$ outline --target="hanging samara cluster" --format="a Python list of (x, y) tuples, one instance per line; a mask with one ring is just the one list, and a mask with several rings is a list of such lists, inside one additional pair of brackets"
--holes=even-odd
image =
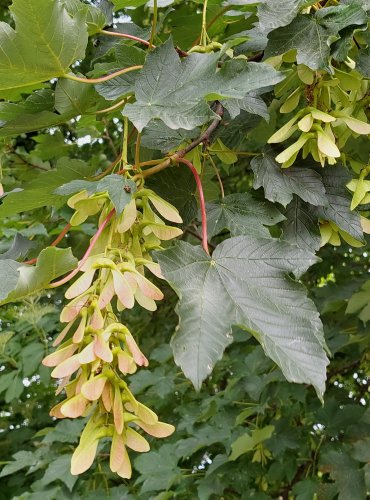
[(154, 437), (165, 438), (174, 432), (174, 426), (159, 421), (155, 413), (137, 400), (129, 389), (124, 377), (135, 372), (138, 366), (148, 366), (148, 360), (140, 350), (128, 328), (119, 321), (116, 314), (125, 309), (131, 309), (136, 302), (142, 307), (150, 311), (156, 310), (156, 301), (163, 299), (163, 294), (145, 275), (148, 270), (161, 279), (160, 266), (152, 260), (149, 251), (160, 248), (161, 240), (169, 240), (183, 233), (179, 228), (166, 225), (161, 218), (177, 223), (182, 223), (178, 210), (149, 189), (141, 188), (132, 192), (131, 198), (120, 215), (114, 208), (107, 192), (99, 192), (91, 195), (85, 190), (73, 195), (67, 203), (76, 211), (70, 220), (72, 225), (82, 224), (89, 216), (100, 212), (99, 223), (105, 225), (93, 250), (79, 269), (82, 273), (64, 294), (70, 302), (61, 311), (60, 321), (67, 324), (53, 344), (58, 349), (43, 360), (45, 366), (54, 367), (52, 376), (61, 380), (56, 394), (65, 391), (66, 399), (55, 406), (51, 411), (51, 415), (57, 418), (91, 416), (81, 436), (80, 443), (72, 456), (71, 474), (80, 474), (87, 470), (93, 463), (101, 438), (111, 438), (110, 463), (111, 470), (124, 478), (131, 478), (131, 466), (126, 447), (142, 453), (149, 450), (149, 442), (137, 431), (141, 429)]

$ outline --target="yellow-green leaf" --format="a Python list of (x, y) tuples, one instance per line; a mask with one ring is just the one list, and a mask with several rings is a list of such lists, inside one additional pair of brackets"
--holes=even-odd
[(321, 224), (319, 228), (320, 229), (321, 239), (321, 247), (326, 245), (329, 242), (333, 232), (333, 230), (330, 224), (328, 223), (323, 223), (325, 224)]
[(238, 158), (236, 154), (225, 145), (224, 144), (219, 138), (215, 142), (214, 149), (220, 161), (228, 165), (232, 164), (237, 162)]
[(329, 243), (334, 246), (340, 246), (341, 244), (340, 238), (338, 233), (334, 231), (333, 231), (331, 236), (329, 240)]
[(342, 89), (346, 91), (350, 91), (359, 90), (361, 87), (362, 79), (360, 75), (359, 74), (349, 73), (336, 69), (335, 71), (335, 75), (340, 81), (340, 85)]
[[(360, 178), (356, 180), (352, 180), (347, 186), (350, 190), (354, 192), (351, 204), (351, 210), (353, 210), (360, 204), (361, 204), (368, 191), (370, 191), (370, 181), (367, 181), (360, 177)], [(355, 190), (350, 188), (355, 187)]]
[(297, 65), (297, 74), (301, 81), (307, 85), (312, 85), (312, 84), (314, 80), (314, 71), (313, 71), (305, 65), (304, 64), (301, 64)]
[(364, 246), (365, 243), (357, 240), (350, 235), (346, 232), (341, 230), (339, 230), (339, 233), (342, 238), (351, 246), (355, 248), (358, 248)]
[(369, 234), (370, 234), (370, 220), (366, 218), (361, 216), (361, 225), (364, 232), (364, 233)]

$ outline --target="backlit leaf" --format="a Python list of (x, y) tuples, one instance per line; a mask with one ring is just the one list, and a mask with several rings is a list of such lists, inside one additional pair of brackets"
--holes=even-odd
[[(1, 287), (1, 295), (2, 299), (1, 304), (20, 300), (30, 295), (44, 290), (52, 280), (72, 270), (77, 265), (77, 260), (72, 254), (71, 249), (60, 249), (53, 247), (48, 247), (40, 253), (37, 261), (36, 266), (23, 265), (13, 261), (0, 261), (0, 265), (7, 263), (12, 272), (12, 280), (9, 279), (9, 270), (2, 271), (0, 279)], [(17, 272), (18, 279), (14, 284), (15, 272)], [(13, 285), (10, 287), (9, 282)]]
[(64, 196), (59, 196), (54, 193), (56, 188), (74, 179), (80, 179), (95, 173), (96, 168), (94, 165), (88, 164), (80, 160), (66, 158), (62, 158), (57, 161), (56, 169), (50, 170), (49, 172), (41, 173), (38, 177), (24, 185), (24, 190), (9, 193), (4, 199), (3, 203), (0, 207), (0, 217), (7, 217), (24, 211), (31, 210), (45, 206), (54, 206), (58, 207), (62, 205), (66, 199)]
[(87, 40), (87, 30), (83, 13), (77, 13), (74, 19), (71, 18), (60, 1), (48, 0), (40, 0), (33, 2), (26, 0), (15, 0), (10, 8), (16, 24), (16, 31), (4, 23), (0, 23), (0, 93), (9, 89), (26, 87), (33, 84), (46, 81), (54, 77), (62, 76), (67, 73), (69, 68), (76, 60), (84, 57)]

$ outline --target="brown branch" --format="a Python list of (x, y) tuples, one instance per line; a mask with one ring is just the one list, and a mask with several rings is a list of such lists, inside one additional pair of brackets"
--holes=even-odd
[(223, 114), (224, 109), (221, 103), (217, 102), (215, 113), (219, 116), (215, 118), (206, 131), (193, 141), (188, 146), (183, 149), (178, 151), (159, 164), (153, 167), (148, 169), (144, 173), (138, 174), (132, 179), (136, 180), (138, 178), (145, 178), (157, 173), (162, 170), (170, 166), (171, 164), (176, 163), (179, 158), (183, 158), (187, 153), (191, 151), (201, 143), (207, 144), (210, 142), (211, 136), (216, 129), (219, 125), (221, 121)]
[[(146, 177), (160, 171), (169, 166), (174, 162), (180, 161), (184, 163), (183, 157), (189, 152), (203, 142), (207, 144), (210, 140), (211, 136), (218, 126), (223, 115), (223, 106), (218, 101), (215, 112), (218, 116), (210, 125), (205, 132), (196, 139), (187, 147), (179, 151), (159, 164), (149, 169), (144, 172), (133, 177), (133, 180), (142, 177)], [(101, 231), (109, 221), (115, 211), (112, 210), (94, 237), (90, 246), (87, 252), (80, 263), (79, 267), (86, 257), (88, 257), (90, 248), (94, 245), (96, 240), (94, 238), (98, 237)], [(99, 179), (111, 170), (121, 159), (121, 153), (102, 174), (94, 177), (95, 180)], [(208, 254), (207, 239), (207, 228), (205, 219), (203, 213), (203, 242), (205, 250)], [(70, 224), (67, 225), (56, 239), (50, 246), (56, 246), (70, 229)], [(80, 268), (76, 269), (68, 277), (51, 284), (52, 287), (58, 286), (67, 281), (77, 273)], [(34, 264), (37, 260), (37, 258), (23, 263), (27, 264)], [(201, 186), (197, 182), (200, 196), (202, 192)], [(130, 133), (134, 133), (135, 129)], [(196, 233), (193, 234), (197, 237)]]
[(264, 55), (264, 54), (263, 50), (262, 52), (258, 52), (258, 53), (249, 57), (248, 58), (248, 62), (259, 62), (263, 59)]
[(135, 165), (137, 169), (138, 168), (140, 167), (140, 168), (153, 165), (157, 165), (157, 164), (165, 159), (161, 158), (159, 159), (155, 159), (142, 162), (141, 162), (137, 165)]
[(366, 377), (367, 382), (364, 384), (359, 385), (358, 389), (358, 393), (353, 396), (355, 396), (355, 400), (359, 402), (362, 399), (368, 396), (369, 393), (370, 383), (369, 377)]
[(192, 150), (201, 143), (208, 144), (213, 133), (219, 125), (224, 112), (224, 108), (220, 102), (217, 102), (216, 107), (214, 111), (219, 117), (215, 118), (211, 124), (203, 134), (202, 134), (189, 145), (182, 150), (181, 150), (176, 153), (177, 157), (182, 157)]
[(91, 177), (91, 179), (95, 181), (99, 180), (104, 177), (111, 172), (114, 168), (121, 160), (122, 154), (120, 153), (115, 159), (104, 171), (97, 175)]
[(295, 475), (292, 481), (287, 485), (281, 488), (277, 496), (283, 500), (288, 500), (290, 496), (293, 487), (297, 482), (301, 481), (304, 476), (306, 465), (307, 464), (302, 464), (297, 470)]
[(349, 372), (355, 368), (361, 363), (361, 359), (356, 359), (347, 365), (343, 365), (335, 368), (331, 370), (329, 370), (327, 376), (328, 380), (337, 375), (341, 375), (345, 374)]
[(178, 47), (175, 47), (176, 52), (177, 52), (180, 57), (187, 57), (189, 55), (188, 52), (185, 51)]

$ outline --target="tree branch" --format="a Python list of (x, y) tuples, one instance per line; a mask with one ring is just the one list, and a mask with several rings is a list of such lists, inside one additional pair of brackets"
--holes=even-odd
[(22, 161), (24, 165), (27, 165), (33, 168), (40, 169), (38, 170), (48, 171), (48, 169), (44, 167), (37, 165), (27, 160), (21, 156), (22, 155), (18, 153), (14, 150), (10, 152), (13, 154)]
[(188, 146), (181, 150), (176, 153), (177, 157), (181, 157), (185, 155), (192, 150), (197, 146), (202, 143), (208, 144), (213, 133), (219, 125), (223, 115), (224, 109), (221, 103), (217, 102), (216, 106), (215, 111), (219, 118), (215, 118), (211, 124), (203, 134), (202, 134)]
[(208, 144), (210, 141), (212, 135), (219, 125), (221, 121), (223, 115), (224, 109), (221, 103), (217, 101), (215, 112), (218, 116), (213, 121), (203, 134), (201, 134), (198, 138), (191, 142), (188, 146), (183, 149), (178, 151), (159, 164), (151, 168), (140, 174), (138, 174), (138, 178), (141, 177), (145, 178), (150, 176), (168, 167), (172, 164), (177, 162), (179, 158), (183, 158), (186, 154), (202, 143)]
[(107, 121), (108, 120), (104, 119), (102, 120), (105, 126), (103, 137), (106, 138), (112, 151), (115, 156), (117, 156), (118, 153), (113, 140), (112, 139), (111, 135), (109, 133)]
[[(188, 146), (172, 155), (162, 162), (140, 174), (134, 175), (133, 180), (144, 178), (154, 174), (168, 167), (174, 163), (185, 163), (192, 171), (196, 181), (200, 199), (202, 214), (202, 238), (204, 250), (209, 254), (205, 205), (203, 190), (200, 178), (194, 166), (190, 161), (183, 159), (186, 154), (202, 143), (209, 143), (211, 136), (219, 125), (224, 111), (221, 103), (217, 102), (215, 112), (218, 116), (213, 121), (203, 134), (202, 134), (190, 144)], [(114, 209), (98, 229), (92, 240), (90, 245), (77, 268), (64, 278), (51, 284), (50, 287), (56, 287), (67, 282), (77, 274), (90, 254), (99, 236), (114, 214)], [(103, 173), (95, 177), (96, 180), (101, 178), (113, 168), (121, 159), (120, 154)], [(68, 224), (57, 238), (50, 246), (55, 246), (62, 239), (71, 226)], [(34, 264), (38, 258), (25, 262), (25, 264)]]
[[(202, 236), (197, 233), (196, 231), (191, 229), (187, 227), (187, 228), (184, 229), (184, 234), (189, 234), (193, 236), (199, 240), (202, 241)], [(215, 248), (215, 246), (210, 243), (208, 243), (209, 249), (210, 247), (213, 251)]]

